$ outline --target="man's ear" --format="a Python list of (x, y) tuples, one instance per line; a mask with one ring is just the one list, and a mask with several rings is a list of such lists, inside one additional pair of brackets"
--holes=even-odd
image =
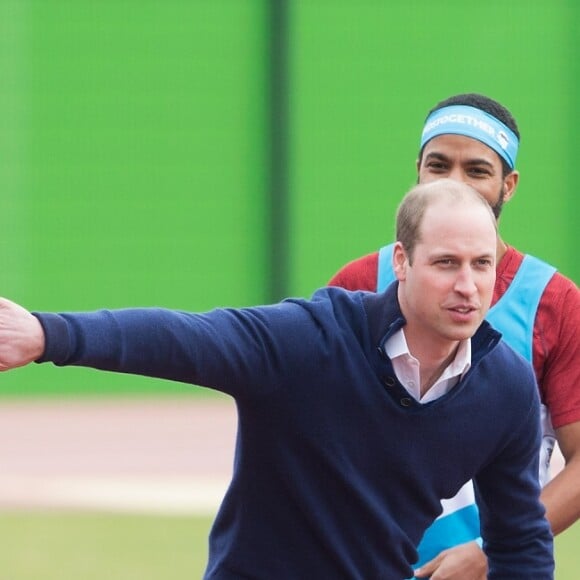
[(408, 266), (408, 260), (406, 252), (402, 246), (401, 242), (395, 242), (393, 250), (393, 269), (397, 280), (402, 281), (406, 279), (407, 268)]
[(519, 172), (515, 170), (507, 175), (504, 180), (504, 194), (505, 192), (504, 202), (508, 202), (515, 194), (516, 189), (519, 181)]

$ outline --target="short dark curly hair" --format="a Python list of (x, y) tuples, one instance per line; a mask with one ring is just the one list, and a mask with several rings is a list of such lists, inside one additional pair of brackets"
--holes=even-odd
[[(481, 110), (491, 115), (500, 121), (510, 129), (511, 129), (520, 141), (520, 133), (515, 119), (509, 110), (504, 106), (498, 102), (484, 95), (476, 93), (465, 93), (452, 96), (441, 101), (432, 108), (427, 115), (426, 119), (434, 112), (445, 107), (457, 105), (470, 106)], [(500, 157), (502, 163), (503, 173), (504, 177), (509, 174), (512, 170), (504, 159)], [(422, 149), (419, 156), (422, 157)]]

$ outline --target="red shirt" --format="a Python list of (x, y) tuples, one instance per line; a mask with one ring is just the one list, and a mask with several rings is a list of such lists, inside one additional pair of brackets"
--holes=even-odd
[[(577, 287), (572, 281), (556, 272), (546, 287), (540, 301), (534, 325), (533, 346), (533, 364), (539, 387), (542, 401), (548, 407), (554, 429), (580, 420), (580, 293)], [(330, 280), (329, 285), (342, 287), (349, 290), (361, 290), (376, 291), (377, 279), (378, 251), (362, 257), (347, 264)], [(512, 281), (523, 259), (523, 254), (509, 246), (507, 251), (498, 265), (492, 305), (504, 294)]]

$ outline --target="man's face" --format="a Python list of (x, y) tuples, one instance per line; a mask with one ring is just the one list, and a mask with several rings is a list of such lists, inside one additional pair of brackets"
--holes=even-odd
[(504, 179), (502, 173), (502, 165), (497, 153), (479, 141), (468, 137), (450, 134), (437, 136), (426, 144), (418, 168), (419, 183), (426, 183), (443, 178), (449, 178), (469, 184), (481, 194), (489, 203), (498, 219), (503, 202), (509, 200), (515, 189), (518, 177), (517, 172), (512, 172)]
[(496, 230), (490, 214), (479, 203), (466, 203), (452, 204), (448, 201), (439, 201), (427, 208), (421, 226), (421, 237), (414, 250), (411, 264), (400, 243), (395, 244), (394, 263), (399, 282), (399, 299), (403, 313), (407, 321), (405, 332), (411, 350), (443, 354), (455, 346), (456, 342), (472, 336), (481, 323), (490, 305), (495, 279), (496, 245)]

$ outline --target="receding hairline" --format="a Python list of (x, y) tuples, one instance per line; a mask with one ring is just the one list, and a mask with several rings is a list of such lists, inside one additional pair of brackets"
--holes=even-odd
[(401, 243), (412, 264), (415, 246), (421, 241), (424, 220), (426, 212), (433, 206), (444, 205), (452, 209), (462, 207), (482, 207), (489, 217), (497, 236), (497, 221), (490, 206), (483, 196), (469, 185), (448, 178), (444, 178), (433, 182), (417, 184), (405, 195), (398, 208), (396, 220), (396, 241)]
[(457, 202), (463, 204), (471, 204), (483, 206), (496, 226), (496, 221), (488, 202), (480, 193), (468, 184), (450, 179), (445, 178), (431, 182), (418, 184), (413, 187), (406, 196), (426, 196), (424, 200), (427, 208), (440, 201)]

